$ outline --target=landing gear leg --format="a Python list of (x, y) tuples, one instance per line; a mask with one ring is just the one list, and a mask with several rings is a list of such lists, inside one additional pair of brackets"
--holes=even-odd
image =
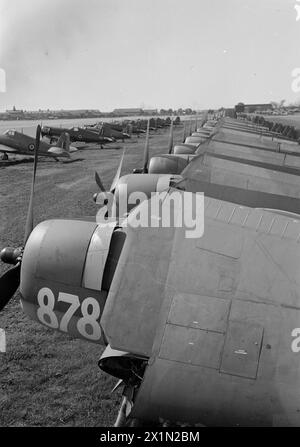
[(9, 160), (8, 155), (6, 152), (4, 152), (1, 158), (3, 161), (8, 161)]
[(122, 401), (120, 407), (116, 421), (114, 425), (114, 427), (137, 427), (141, 425), (139, 420), (135, 418), (131, 418), (131, 417), (127, 415), (128, 408), (131, 409), (131, 405), (126, 396), (124, 396)]
[(126, 396), (124, 396), (121, 403), (120, 407), (114, 427), (124, 427), (126, 424), (126, 412), (127, 402), (128, 400)]
[(114, 425), (114, 427), (136, 427), (140, 425), (140, 421), (137, 419), (130, 417), (130, 415), (133, 405), (133, 397), (136, 391), (134, 387), (130, 386), (125, 386), (123, 393), (122, 401), (119, 410), (116, 421)]

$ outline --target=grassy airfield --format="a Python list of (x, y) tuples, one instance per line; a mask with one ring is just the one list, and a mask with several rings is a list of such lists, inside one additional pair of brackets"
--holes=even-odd
[[(121, 397), (119, 393), (110, 394), (116, 380), (101, 372), (97, 364), (103, 349), (101, 346), (75, 339), (42, 326), (30, 320), (20, 309), (18, 293), (0, 315), (0, 327), (6, 331), (7, 343), (7, 353), (0, 353), (0, 427), (9, 426), (108, 426), (113, 424)], [(94, 147), (73, 154), (71, 163), (63, 163), (43, 158), (39, 161), (34, 202), (35, 224), (47, 219), (63, 217), (68, 218), (86, 216), (95, 216), (97, 208), (92, 199), (93, 193), (99, 191), (93, 177), (96, 169), (101, 176), (104, 186), (109, 187), (116, 171), (121, 155), (121, 148), (126, 147), (126, 153), (122, 173), (130, 173), (133, 168), (142, 166), (145, 137), (137, 138), (133, 136), (131, 140), (115, 143), (102, 150)], [(32, 163), (21, 163), (0, 168), (0, 203), (1, 207), (0, 224), (0, 247), (22, 245), (32, 174)], [(150, 155), (167, 152), (169, 129), (160, 129), (150, 138)], [(174, 128), (174, 143), (181, 142), (183, 135), (183, 127)], [(0, 262), (0, 275), (8, 268)]]

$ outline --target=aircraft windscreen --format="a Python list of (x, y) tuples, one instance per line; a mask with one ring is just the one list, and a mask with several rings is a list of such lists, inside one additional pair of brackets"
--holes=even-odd
[(13, 136), (15, 135), (15, 130), (12, 130), (10, 129), (6, 131), (5, 130), (4, 135)]

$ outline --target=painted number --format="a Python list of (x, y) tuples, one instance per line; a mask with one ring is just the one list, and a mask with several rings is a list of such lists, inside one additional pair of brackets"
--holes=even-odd
[(48, 288), (42, 288), (38, 294), (38, 303), (40, 307), (37, 312), (37, 316), (42, 323), (50, 327), (57, 329), (59, 325), (58, 326), (58, 321), (56, 316), (53, 310), (55, 303), (55, 298), (53, 292)]
[(300, 328), (294, 328), (291, 334), (292, 337), (297, 337), (292, 341), (291, 348), (294, 353), (296, 353), (300, 352)]
[(91, 340), (99, 340), (101, 337), (101, 329), (97, 320), (100, 316), (101, 311), (99, 303), (96, 299), (89, 297), (83, 300), (81, 304), (77, 295), (60, 292), (58, 296), (58, 302), (63, 302), (69, 304), (69, 308), (64, 314), (59, 324), (59, 322), (54, 311), (55, 299), (53, 292), (49, 288), (45, 287), (38, 292), (38, 301), (39, 307), (37, 312), (37, 316), (40, 321), (47, 326), (55, 329), (59, 329), (64, 332), (68, 332), (68, 326), (77, 309), (81, 307), (82, 317), (77, 320), (77, 330), (82, 336)]
[[(83, 317), (78, 320), (77, 325), (78, 330), (84, 337), (96, 340), (100, 339), (101, 335), (101, 331), (99, 323), (97, 321), (100, 315), (100, 307), (98, 302), (93, 298), (88, 297), (82, 303), (81, 310)], [(92, 332), (90, 335), (87, 331), (87, 327), (92, 328)]]
[(70, 306), (62, 318), (60, 324), (60, 330), (66, 332), (68, 332), (68, 325), (72, 317), (80, 306), (80, 302), (78, 296), (66, 293), (61, 293), (60, 291), (58, 298), (58, 302), (64, 302), (70, 304)]

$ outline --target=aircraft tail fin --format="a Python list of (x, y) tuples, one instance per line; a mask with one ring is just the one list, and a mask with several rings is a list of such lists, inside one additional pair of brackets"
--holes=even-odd
[(69, 133), (62, 133), (56, 145), (56, 147), (58, 147), (62, 149), (67, 152), (70, 152), (70, 137)]

